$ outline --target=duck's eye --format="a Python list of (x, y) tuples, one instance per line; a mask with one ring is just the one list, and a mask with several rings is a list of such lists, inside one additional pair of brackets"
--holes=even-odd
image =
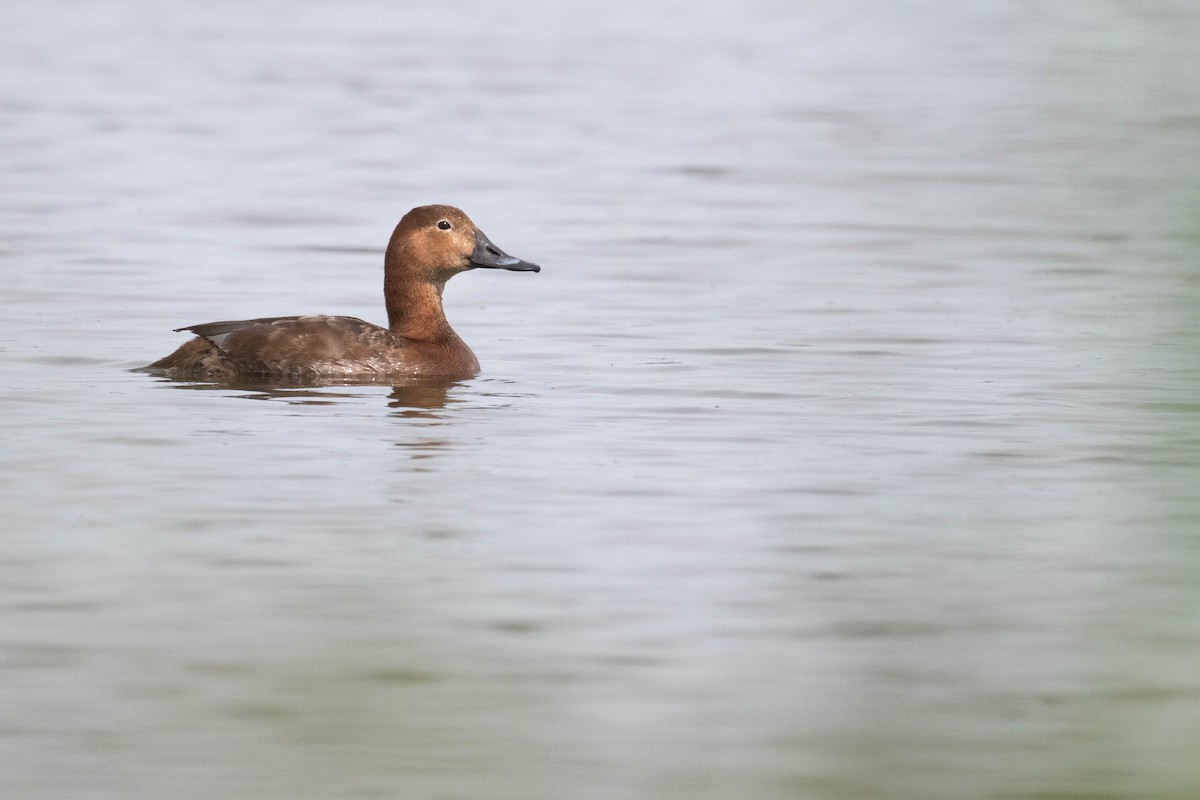
[(443, 230), (447, 230), (451, 229), (451, 224), (446, 220), (442, 220), (437, 223), (439, 229)]

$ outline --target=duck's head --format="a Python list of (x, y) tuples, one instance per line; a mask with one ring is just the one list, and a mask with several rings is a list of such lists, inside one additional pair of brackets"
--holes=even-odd
[(389, 277), (412, 281), (429, 282), (439, 286), (455, 274), (471, 269), (480, 268), (540, 272), (538, 265), (510, 256), (490, 241), (459, 208), (446, 205), (429, 205), (415, 208), (403, 217), (392, 234), (387, 251), (387, 270), (400, 273)]

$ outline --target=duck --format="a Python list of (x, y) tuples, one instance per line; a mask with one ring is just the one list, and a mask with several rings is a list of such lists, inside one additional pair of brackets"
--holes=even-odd
[(175, 378), (223, 381), (376, 383), (428, 378), (454, 380), (472, 378), (481, 371), (477, 357), (446, 320), (442, 300), (444, 286), (451, 277), (473, 269), (498, 269), (517, 272), (540, 272), (541, 266), (509, 255), (494, 244), (461, 209), (448, 205), (427, 205), (411, 209), (397, 224), (386, 248), (384, 264), (384, 296), (388, 321), (386, 328), (349, 316), (289, 316), (209, 322), (174, 329), (196, 335), (169, 355), (142, 369)]

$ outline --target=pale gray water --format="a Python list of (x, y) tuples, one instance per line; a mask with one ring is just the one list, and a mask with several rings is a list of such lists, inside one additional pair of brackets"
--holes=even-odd
[[(1200, 794), (1199, 354), (1200, 10), (1191, 2), (654, 2), (558, 3), (29, 3), (0, 7), (0, 266), (3, 288), (0, 484), (0, 798), (512, 798), (1192, 798)], [(401, 213), (429, 201), (460, 204), (501, 247), (545, 266), (541, 275), (469, 273), (448, 286), (448, 315), (485, 365), (482, 377), (446, 388), (233, 389), (173, 383), (130, 371), (180, 344), (170, 328), (216, 319), (324, 311), (382, 321), (381, 250)]]

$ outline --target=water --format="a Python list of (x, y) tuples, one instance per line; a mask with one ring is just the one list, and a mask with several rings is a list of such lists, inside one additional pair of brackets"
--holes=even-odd
[[(843, 3), (818, 3), (394, 4), (13, 3), (0, 10), (0, 272), (4, 277), (0, 475), (0, 794), (6, 798), (1079, 798), (1192, 798), (1199, 792), (1200, 672), (1197, 350), (1200, 14), (1190, 3)], [(411, 205), (460, 204), (503, 249), (544, 265), (541, 275), (466, 273), (447, 286), (447, 314), (485, 367), (480, 378), (445, 386), (281, 388), (181, 384), (130, 371), (180, 344), (170, 328), (215, 319), (326, 312), (382, 321), (381, 254), (393, 224)]]

